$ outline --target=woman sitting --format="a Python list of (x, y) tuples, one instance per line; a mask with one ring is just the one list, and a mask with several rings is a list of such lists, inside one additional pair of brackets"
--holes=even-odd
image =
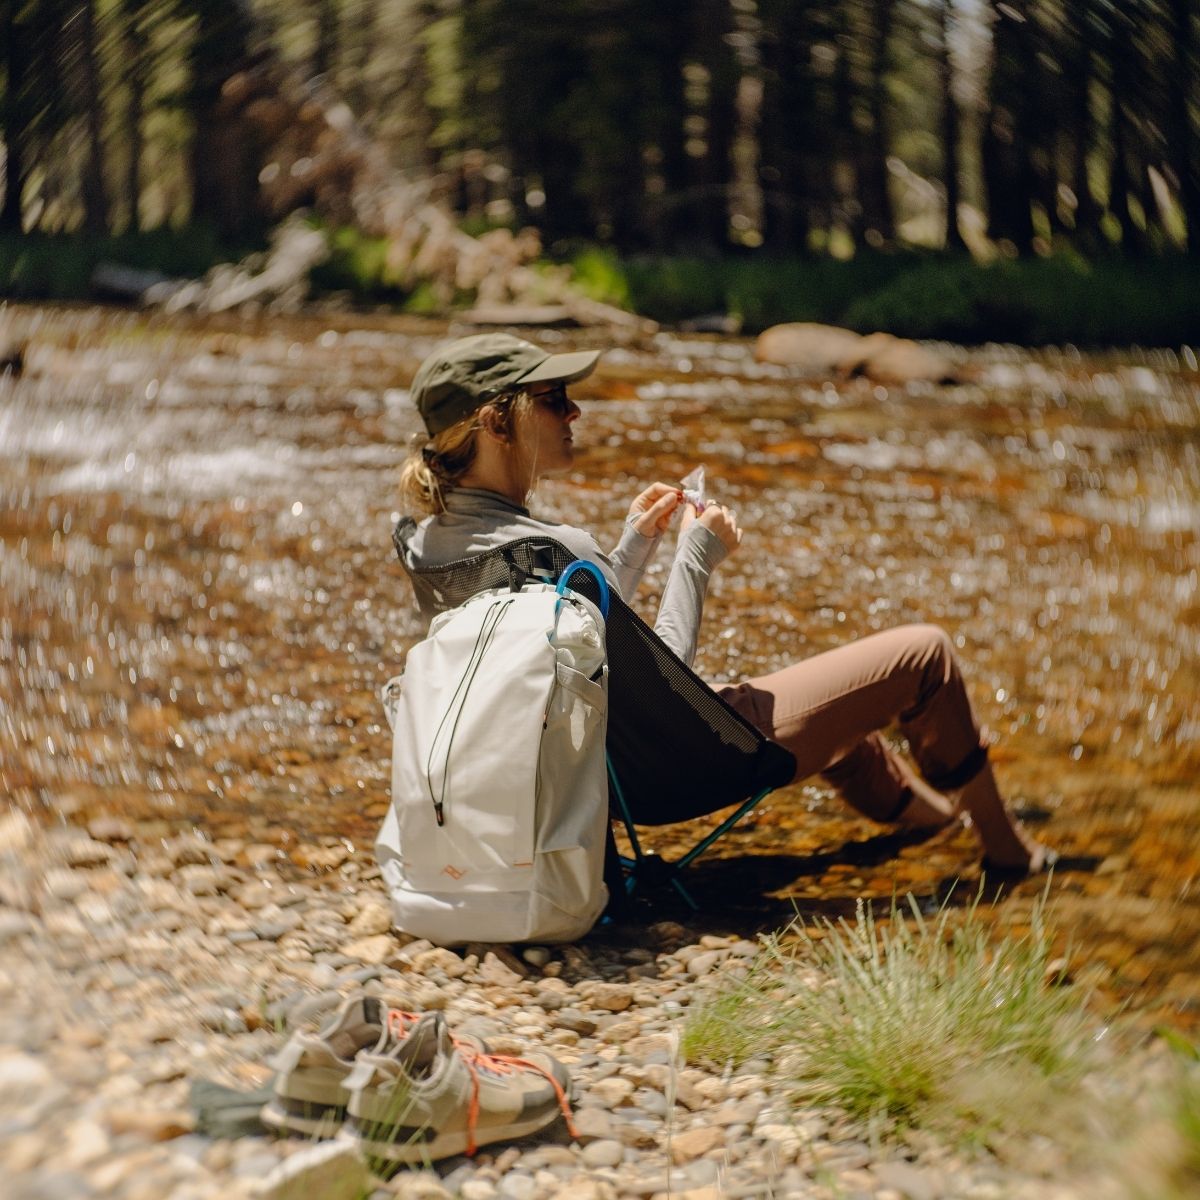
[[(436, 567), (534, 534), (552, 537), (578, 557), (595, 561), (622, 598), (630, 599), (677, 509), (682, 516), (675, 552), (654, 628), (665, 643), (688, 665), (692, 665), (709, 576), (743, 539), (733, 510), (710, 502), (699, 513), (680, 488), (658, 481), (634, 498), (619, 544), (606, 556), (587, 531), (536, 519), (526, 505), (539, 478), (569, 470), (575, 461), (573, 426), (581, 414), (566, 388), (594, 370), (599, 352), (553, 354), (506, 334), (485, 334), (453, 341), (423, 362), (411, 391), (427, 433), (403, 466), (401, 488), (406, 501), (429, 516), (402, 534), (402, 552), (410, 568)], [(744, 718), (792, 753), (796, 761), (795, 782), (819, 774), (857, 811), (879, 822), (934, 828), (967, 813), (983, 845), (986, 869), (1012, 873), (1037, 872), (1049, 866), (1055, 855), (1030, 837), (1010, 811), (999, 792), (948, 635), (935, 625), (908, 625), (866, 637), (760, 677), (715, 689)], [(904, 732), (920, 775), (879, 734), (894, 723)]]

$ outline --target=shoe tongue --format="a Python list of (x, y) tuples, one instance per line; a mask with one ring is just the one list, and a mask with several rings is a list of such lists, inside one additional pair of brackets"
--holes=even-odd
[(405, 1068), (409, 1074), (417, 1077), (429, 1075), (439, 1052), (451, 1050), (451, 1040), (443, 1015), (439, 1012), (432, 1012), (422, 1016), (396, 1048), (395, 1057)]

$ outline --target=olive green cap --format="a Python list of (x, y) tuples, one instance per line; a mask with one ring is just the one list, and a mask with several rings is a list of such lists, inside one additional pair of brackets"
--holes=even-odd
[(594, 370), (600, 351), (591, 351), (551, 354), (529, 342), (508, 334), (492, 333), (467, 337), (451, 342), (428, 357), (421, 365), (412, 384), (411, 396), (431, 437), (462, 421), (495, 397), (518, 388), (539, 383), (568, 383), (584, 378)]

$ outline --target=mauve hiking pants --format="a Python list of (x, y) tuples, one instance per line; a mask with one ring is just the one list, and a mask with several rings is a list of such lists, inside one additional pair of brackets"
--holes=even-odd
[(937, 626), (916, 623), (866, 637), (775, 672), (716, 690), (746, 720), (789, 750), (797, 759), (796, 782), (818, 773), (856, 810), (878, 821), (894, 821), (911, 797), (902, 763), (878, 732), (897, 723), (925, 780), (943, 792), (964, 786), (984, 767), (988, 756), (947, 634)]

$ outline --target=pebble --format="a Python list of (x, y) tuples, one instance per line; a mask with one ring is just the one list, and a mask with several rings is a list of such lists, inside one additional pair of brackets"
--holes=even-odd
[(687, 1163), (723, 1145), (725, 1141), (724, 1129), (702, 1126), (684, 1132), (675, 1134), (671, 1140), (670, 1153), (672, 1161), (678, 1164)]
[(537, 1185), (533, 1176), (524, 1172), (510, 1171), (501, 1180), (498, 1190), (501, 1195), (516, 1200), (533, 1200), (537, 1190)]
[(146, 1141), (161, 1142), (182, 1137), (195, 1129), (195, 1117), (191, 1112), (154, 1109), (112, 1109), (105, 1115), (109, 1128), (115, 1135), (132, 1134)]
[(597, 1080), (588, 1088), (583, 1100), (590, 1104), (597, 1104), (608, 1110), (614, 1109), (628, 1101), (634, 1092), (634, 1085), (626, 1079), (615, 1077)]
[(454, 1193), (447, 1189), (445, 1182), (431, 1171), (400, 1171), (391, 1182), (391, 1193), (401, 1200), (452, 1200)]
[(323, 1200), (359, 1200), (369, 1181), (369, 1171), (353, 1145), (332, 1141), (310, 1145), (291, 1154), (266, 1176), (256, 1194), (262, 1200), (294, 1200), (299, 1196), (319, 1197)]
[(340, 952), (350, 958), (371, 964), (380, 965), (391, 963), (394, 959), (398, 948), (392, 936), (385, 933), (355, 939), (339, 946)]
[(585, 1164), (592, 1167), (616, 1167), (624, 1160), (625, 1148), (619, 1141), (612, 1139), (603, 1139), (592, 1142), (583, 1148), (582, 1157)]

